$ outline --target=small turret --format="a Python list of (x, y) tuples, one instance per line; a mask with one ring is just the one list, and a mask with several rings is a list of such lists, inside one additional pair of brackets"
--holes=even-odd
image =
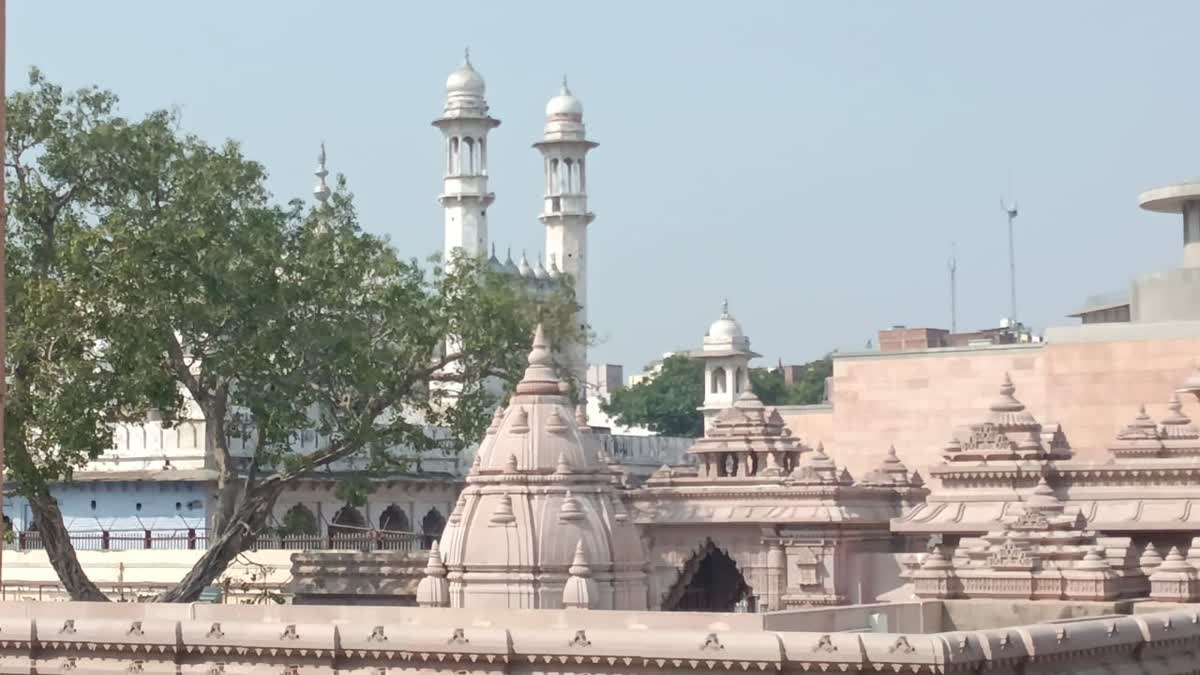
[(573, 561), (568, 570), (570, 577), (564, 586), (562, 600), (564, 608), (581, 609), (590, 609), (597, 595), (595, 580), (591, 579), (591, 574), (582, 539), (580, 539), (576, 547)]
[(425, 575), (418, 584), (416, 595), (416, 601), (420, 607), (449, 607), (449, 586), (447, 580), (447, 570), (440, 555), (439, 542), (435, 540), (431, 546), (427, 565), (424, 571)]

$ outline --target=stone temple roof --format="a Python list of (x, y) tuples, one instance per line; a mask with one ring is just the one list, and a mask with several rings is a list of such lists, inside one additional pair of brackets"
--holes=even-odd
[[(455, 608), (561, 608), (565, 602), (577, 607), (584, 598), (590, 607), (604, 609), (646, 609), (648, 597), (644, 568), (647, 563), (637, 530), (626, 514), (613, 483), (613, 468), (598, 456), (597, 445), (587, 436), (592, 433), (579, 419), (556, 372), (550, 349), (539, 325), (528, 360), (528, 366), (507, 408), (498, 410), (479, 449), (465, 487), (447, 523), (438, 553), (446, 570), (447, 601)], [(422, 598), (436, 605), (441, 595), (431, 591), (439, 583), (430, 581), (431, 592)], [(440, 576), (439, 564), (431, 559), (430, 576)]]

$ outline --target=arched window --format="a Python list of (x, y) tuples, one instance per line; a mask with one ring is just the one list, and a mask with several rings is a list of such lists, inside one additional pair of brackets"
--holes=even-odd
[(725, 393), (727, 390), (726, 375), (724, 368), (718, 367), (712, 371), (711, 378), (711, 393)]
[(409, 519), (404, 510), (393, 503), (385, 509), (381, 514), (379, 520), (379, 529), (383, 531), (396, 532), (411, 532), (411, 525)]
[(464, 168), (461, 173), (468, 175), (474, 175), (477, 173), (476, 168), (476, 158), (475, 141), (470, 136), (463, 139), (465, 146), (464, 152), (465, 156)]
[(551, 158), (550, 163), (549, 175), (550, 177), (550, 195), (556, 195), (560, 193), (559, 168), (559, 162), (557, 158)]
[(486, 142), (484, 138), (479, 138), (477, 142), (479, 157), (479, 164), (477, 173), (482, 175), (486, 173), (487, 161)]
[(568, 158), (564, 160), (564, 169), (565, 175), (564, 179), (565, 193), (572, 194), (576, 192), (576, 168), (572, 159)]
[(280, 536), (314, 536), (319, 534), (316, 516), (308, 507), (302, 504), (297, 504), (289, 508), (282, 518), (279, 529)]
[(435, 506), (429, 510), (423, 518), (421, 524), (423, 537), (422, 538), (422, 548), (429, 549), (434, 541), (440, 538), (444, 529), (446, 522), (445, 518)]
[(366, 529), (367, 524), (364, 516), (359, 510), (350, 505), (346, 505), (337, 511), (329, 527), (329, 533), (334, 536), (358, 533)]
[(740, 393), (742, 389), (743, 381), (743, 372), (740, 367), (736, 369), (733, 385), (734, 385), (734, 393)]
[(460, 146), (458, 137), (451, 137), (449, 145), (449, 167), (448, 171), (451, 176), (461, 174), (460, 155)]

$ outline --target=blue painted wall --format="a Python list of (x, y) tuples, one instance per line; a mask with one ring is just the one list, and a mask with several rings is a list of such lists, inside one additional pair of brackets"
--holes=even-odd
[[(193, 528), (203, 532), (207, 519), (209, 487), (206, 483), (172, 482), (123, 482), (90, 481), (54, 486), (51, 493), (58, 499), (66, 527), (72, 532), (168, 530), (185, 530)], [(5, 500), (3, 512), (12, 522), (17, 532), (27, 530), (32, 518), (25, 498), (15, 495)]]

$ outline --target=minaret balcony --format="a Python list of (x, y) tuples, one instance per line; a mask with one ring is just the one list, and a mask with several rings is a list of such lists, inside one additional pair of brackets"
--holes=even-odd
[(582, 213), (587, 211), (587, 195), (584, 193), (564, 193), (548, 195), (544, 198), (544, 212), (548, 214), (563, 213)]
[(444, 178), (443, 194), (448, 196), (451, 195), (481, 195), (487, 193), (487, 174), (477, 174), (475, 175), (449, 175)]

